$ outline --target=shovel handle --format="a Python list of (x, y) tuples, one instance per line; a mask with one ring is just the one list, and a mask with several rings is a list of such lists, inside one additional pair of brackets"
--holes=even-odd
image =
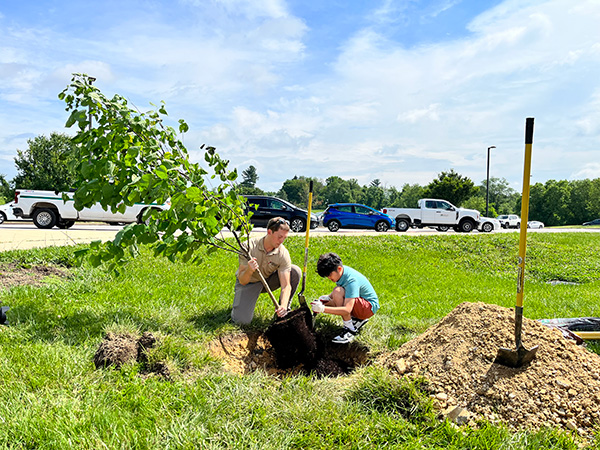
[(305, 248), (304, 261), (302, 282), (302, 286), (300, 294), (304, 293), (306, 283), (306, 279), (308, 260), (309, 236), (310, 232), (311, 216), (312, 205), (313, 189), (313, 181), (311, 180), (309, 184), (309, 191), (308, 206), (306, 227), (305, 242)]
[[(280, 306), (276, 299), (275, 299), (274, 295), (269, 286), (266, 280), (261, 272), (259, 268), (257, 268), (256, 272), (257, 272), (262, 283), (264, 288), (268, 294), (274, 305), (276, 309)], [(243, 255), (249, 262), (251, 258), (250, 254), (246, 250)]]
[(518, 274), (517, 294), (516, 305), (518, 308), (522, 308), (523, 304), (524, 278), (526, 250), (527, 231), (527, 227), (529, 208), (530, 186), (530, 179), (532, 150), (534, 123), (534, 118), (526, 118), (525, 146), (525, 156), (523, 178), (523, 186), (521, 212), (520, 234), (519, 245)]
[(264, 287), (272, 301), (276, 309), (278, 309), (280, 305), (279, 304), (275, 298), (273, 293), (270, 288), (266, 280), (260, 271), (260, 269), (257, 269), (256, 273), (257, 272)]

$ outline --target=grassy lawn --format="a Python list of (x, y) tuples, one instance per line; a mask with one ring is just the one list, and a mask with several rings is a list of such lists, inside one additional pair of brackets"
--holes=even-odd
[[(10, 326), (0, 328), (0, 448), (22, 449), (103, 448), (143, 449), (228, 448), (243, 449), (328, 448), (571, 449), (581, 448), (571, 435), (555, 430), (516, 433), (482, 422), (477, 429), (456, 426), (437, 420), (428, 399), (418, 390), (418, 383), (407, 383), (374, 366), (362, 367), (349, 377), (317, 379), (310, 376), (271, 377), (259, 371), (243, 376), (226, 373), (207, 350), (208, 343), (221, 334), (240, 330), (229, 321), (237, 257), (221, 252), (207, 255), (199, 265), (175, 264), (146, 255), (130, 263), (118, 278), (97, 269), (73, 266), (73, 248), (51, 248), (0, 253), (0, 276), (9, 262), (24, 267), (43, 265), (63, 267), (67, 277), (48, 276), (42, 284), (0, 288), (0, 301), (9, 307)], [(329, 292), (334, 284), (314, 273), (318, 254), (335, 250), (347, 264), (366, 274), (379, 294), (382, 308), (358, 338), (375, 354), (391, 351), (438, 321), (460, 303), (479, 301), (510, 307), (515, 304), (518, 233), (491, 234), (412, 236), (390, 233), (385, 236), (325, 236), (311, 239), (306, 293), (309, 299)], [(600, 233), (529, 234), (528, 240), (525, 293), (525, 315), (530, 318), (600, 316)], [(144, 375), (140, 364), (129, 364), (119, 369), (96, 369), (92, 358), (106, 331), (152, 332), (160, 338), (160, 346), (150, 356), (168, 363), (171, 379)], [(272, 320), (273, 308), (269, 298), (262, 296), (250, 329), (264, 330)], [(303, 265), (304, 237), (297, 234), (285, 242), (296, 264)], [(332, 318), (318, 316), (318, 328), (340, 325)], [(600, 353), (600, 345), (592, 344), (589, 349)], [(587, 446), (600, 448), (598, 439)]]

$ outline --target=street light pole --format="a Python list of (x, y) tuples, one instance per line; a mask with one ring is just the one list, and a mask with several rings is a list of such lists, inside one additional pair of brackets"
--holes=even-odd
[(493, 148), (497, 148), (494, 146), (490, 146), (487, 150), (487, 171), (486, 192), (486, 217), (488, 217), (489, 213), (489, 178), (490, 158), (490, 150)]

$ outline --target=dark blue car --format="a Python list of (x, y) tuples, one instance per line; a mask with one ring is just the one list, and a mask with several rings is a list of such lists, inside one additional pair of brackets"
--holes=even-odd
[(337, 203), (328, 206), (322, 216), (323, 225), (327, 227), (330, 231), (335, 232), (342, 228), (372, 228), (379, 232), (385, 232), (394, 227), (394, 220), (387, 215), (365, 205), (352, 203)]

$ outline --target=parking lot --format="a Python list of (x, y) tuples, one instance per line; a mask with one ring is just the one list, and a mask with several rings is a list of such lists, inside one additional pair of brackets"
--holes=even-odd
[[(0, 226), (0, 251), (16, 249), (26, 249), (39, 247), (71, 245), (86, 243), (96, 240), (110, 241), (122, 227), (99, 223), (76, 223), (71, 229), (38, 229), (30, 222), (6, 222)], [(312, 237), (340, 235), (338, 236), (371, 235), (375, 236), (390, 235), (404, 236), (417, 235), (454, 235), (454, 230), (442, 233), (430, 228), (418, 229), (409, 229), (406, 233), (401, 233), (391, 230), (385, 233), (379, 233), (373, 230), (363, 230), (341, 229), (335, 233), (330, 232), (327, 228), (319, 227), (310, 231)], [(528, 230), (528, 233), (579, 232), (600, 232), (600, 228), (588, 229), (575, 228), (571, 229), (567, 228), (545, 229)], [(519, 233), (518, 229), (502, 230), (493, 233)], [(252, 233), (259, 235), (265, 233), (265, 228), (255, 228)], [(475, 236), (482, 233), (475, 231), (467, 234)], [(304, 233), (291, 233), (291, 235), (304, 235)]]

